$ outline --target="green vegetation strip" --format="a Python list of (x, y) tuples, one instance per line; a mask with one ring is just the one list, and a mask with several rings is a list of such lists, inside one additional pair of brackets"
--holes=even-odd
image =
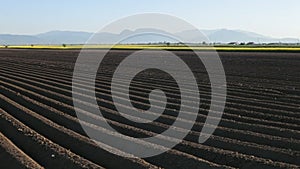
[(1, 45), (0, 48), (17, 49), (80, 49), (84, 47), (86, 48), (93, 49), (110, 49), (108, 48), (117, 49), (129, 50), (132, 49), (137, 49), (166, 50), (194, 50), (207, 51), (211, 50), (224, 51), (275, 51), (273, 52), (279, 51), (283, 51), (300, 52), (300, 46), (246, 46), (213, 46), (191, 46), (193, 47), (185, 46), (177, 46), (155, 45), (113, 45), (115, 46), (109, 45), (85, 45), (87, 46), (81, 45), (21, 45), (19, 46), (15, 45), (9, 46), (5, 46)]

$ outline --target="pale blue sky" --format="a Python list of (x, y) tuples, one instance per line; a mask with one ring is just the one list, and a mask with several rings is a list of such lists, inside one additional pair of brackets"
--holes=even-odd
[(291, 37), (300, 38), (300, 0), (253, 0), (249, 1), (235, 0), (143, 0), (73, 0), (50, 0), (46, 1), (30, 0), (0, 0), (0, 19), (1, 23), (0, 30), (0, 34), (8, 33), (15, 34), (35, 34), (45, 32), (52, 30), (63, 30), (86, 31), (93, 32), (97, 31), (107, 24), (117, 19), (134, 14), (149, 12), (154, 12), (170, 14), (181, 18), (189, 22), (200, 29), (215, 29), (222, 28), (246, 30), (274, 37)]

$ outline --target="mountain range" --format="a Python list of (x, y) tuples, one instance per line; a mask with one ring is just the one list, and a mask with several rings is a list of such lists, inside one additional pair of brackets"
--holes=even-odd
[[(115, 43), (119, 39), (126, 39), (121, 43), (137, 43), (160, 42), (179, 42), (166, 36), (159, 36), (156, 34), (167, 35), (169, 34), (161, 30), (153, 29), (138, 29), (133, 31), (129, 30), (125, 30), (118, 34), (114, 33), (109, 33), (107, 32), (94, 34), (89, 32), (67, 31), (52, 31), (44, 33), (33, 35), (20, 35), (4, 34), (0, 34), (0, 45), (8, 45), (41, 44), (84, 44), (93, 34), (96, 40), (89, 42), (92, 43), (102, 44)], [(218, 43), (243, 42), (266, 43), (299, 43), (299, 39), (295, 38), (284, 38), (278, 39), (251, 32), (239, 30), (219, 29), (214, 30), (200, 30), (211, 42)], [(207, 38), (200, 37), (197, 30), (188, 30), (186, 31), (178, 32), (172, 34), (178, 39), (185, 39), (181, 42), (188, 43), (202, 43)], [(133, 34), (138, 34), (129, 40), (125, 38)], [(149, 32), (149, 34), (141, 34), (145, 32)], [(152, 31), (155, 34), (151, 34)]]

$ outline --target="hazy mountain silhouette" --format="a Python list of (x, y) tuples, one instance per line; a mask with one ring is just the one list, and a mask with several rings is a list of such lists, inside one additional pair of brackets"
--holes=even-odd
[(35, 36), (25, 35), (16, 35), (4, 34), (0, 34), (0, 44), (5, 44), (3, 45), (10, 44), (33, 44), (46, 43), (46, 41)]
[(93, 34), (91, 33), (85, 32), (67, 31), (51, 31), (49, 32), (44, 33), (40, 34), (34, 36), (41, 39), (42, 39), (46, 42), (52, 44), (59, 44), (63, 43), (68, 44), (79, 44), (84, 42)]
[[(51, 31), (45, 33), (34, 35), (20, 35), (0, 34), (0, 44), (8, 45), (27, 44), (83, 44), (94, 34), (89, 32), (65, 31)], [(133, 31), (129, 30), (125, 30), (118, 34), (110, 33), (99, 33), (94, 35), (96, 40), (90, 42), (99, 44), (116, 43), (118, 39), (123, 39), (122, 43), (137, 43), (160, 42), (179, 42), (176, 40), (168, 38), (169, 33), (161, 30), (155, 29), (140, 29)], [(276, 43), (280, 42), (285, 43), (297, 43), (300, 41), (295, 38), (285, 38), (279, 39), (266, 36), (251, 32), (239, 30), (218, 29), (214, 30), (201, 30), (206, 37), (212, 42), (220, 43), (239, 42), (271, 43)], [(180, 32), (174, 33), (175, 39), (179, 39), (185, 43), (201, 43), (208, 40), (203, 36), (199, 35), (198, 30), (188, 30)], [(129, 38), (131, 34), (137, 35)], [(144, 32), (148, 32), (145, 36)]]

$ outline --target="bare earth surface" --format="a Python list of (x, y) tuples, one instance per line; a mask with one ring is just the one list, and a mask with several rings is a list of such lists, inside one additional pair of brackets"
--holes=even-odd
[[(203, 144), (198, 144), (197, 140), (210, 105), (210, 86), (205, 69), (195, 58), (192, 52), (184, 51), (174, 52), (180, 57), (192, 68), (197, 79), (201, 97), (201, 104), (197, 120), (192, 130), (182, 142), (171, 150), (157, 156), (143, 159), (135, 158), (124, 158), (107, 151), (102, 147), (110, 145), (99, 146), (88, 138), (79, 123), (73, 107), (72, 96), (72, 74), (75, 62), (79, 54), (79, 50), (44, 50), (0, 49), (0, 168), (111, 168), (115, 169), (132, 168), (257, 168), (300, 168), (300, 53), (242, 52), (219, 52), (224, 67), (228, 85), (228, 92), (225, 110), (221, 121), (213, 135)], [(178, 109), (179, 92), (173, 79), (162, 72), (143, 72), (131, 83), (130, 94), (132, 104), (137, 108), (146, 110), (149, 106), (148, 93), (152, 90), (158, 88), (170, 94), (175, 99), (174, 103), (170, 104), (162, 116), (154, 122), (146, 125), (131, 122), (120, 117), (112, 101), (110, 90), (110, 84), (112, 75), (117, 66), (125, 57), (133, 52), (129, 50), (111, 51), (98, 72), (96, 87), (99, 106), (110, 125), (123, 134), (136, 137), (147, 137), (165, 131), (174, 121), (177, 114), (171, 111)], [(107, 134), (100, 124), (92, 124), (93, 118), (97, 118), (87, 111), (81, 110), (88, 120), (85, 124), (93, 130)], [(121, 79), (118, 90), (120, 97), (126, 92)], [(112, 151), (117, 151), (118, 147), (111, 147)], [(81, 79), (83, 88), (86, 79)], [(187, 91), (192, 96), (194, 91)], [(209, 57), (210, 53), (202, 53)]]

